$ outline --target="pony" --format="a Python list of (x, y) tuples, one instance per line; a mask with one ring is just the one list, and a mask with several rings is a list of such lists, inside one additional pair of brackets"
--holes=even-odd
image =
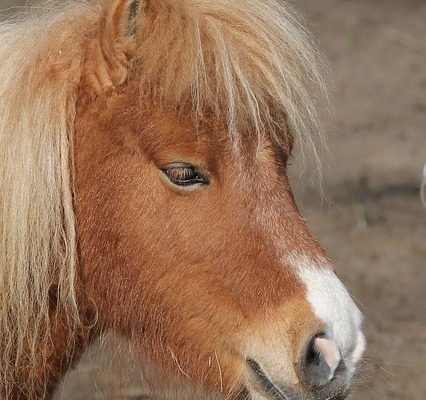
[(361, 314), (321, 247), (313, 238), (295, 204), (287, 176), (287, 165), (294, 144), (311, 148), (319, 131), (316, 106), (324, 87), (318, 55), (310, 37), (289, 5), (279, 0), (79, 0), (49, 4), (48, 9), (35, 9), (25, 16), (2, 23), (0, 29), (0, 385), (1, 399), (49, 399), (62, 376), (73, 366), (90, 343), (107, 330), (130, 340), (134, 354), (142, 354), (171, 381), (178, 377), (212, 395), (230, 399), (344, 399), (350, 390), (365, 347)]

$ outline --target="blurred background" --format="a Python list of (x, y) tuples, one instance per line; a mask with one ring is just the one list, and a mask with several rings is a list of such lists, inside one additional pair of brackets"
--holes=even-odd
[[(366, 317), (365, 325), (368, 345), (363, 373), (351, 398), (362, 400), (425, 400), (426, 395), (426, 209), (422, 206), (419, 195), (422, 170), (426, 159), (426, 0), (293, 0), (294, 6), (302, 12), (330, 66), (331, 100), (332, 112), (324, 110), (323, 122), (329, 151), (323, 155), (324, 197), (319, 194), (317, 179), (308, 170), (316, 168), (306, 160), (303, 174), (295, 161), (291, 173), (299, 205), (313, 232), (335, 263), (339, 275), (357, 300)], [(65, 400), (126, 399), (144, 399), (146, 391), (139, 383), (138, 374), (129, 364), (129, 359), (115, 359), (114, 345), (108, 344), (88, 352), (77, 369), (68, 375), (56, 396)], [(25, 5), (25, 1), (0, 0), (0, 15), (4, 17), (25, 9), (14, 7)], [(116, 384), (118, 371), (126, 371), (124, 388)]]

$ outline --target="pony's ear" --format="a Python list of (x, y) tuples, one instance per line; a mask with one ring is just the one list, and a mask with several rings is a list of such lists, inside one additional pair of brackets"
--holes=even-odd
[(140, 26), (142, 19), (142, 15), (146, 0), (108, 0), (105, 5), (103, 11), (99, 24), (99, 28), (97, 38), (89, 43), (85, 69), (84, 79), (89, 86), (90, 93), (97, 95), (103, 92), (111, 90), (125, 83), (128, 75), (129, 65), (131, 59), (136, 49), (136, 42), (137, 32)]

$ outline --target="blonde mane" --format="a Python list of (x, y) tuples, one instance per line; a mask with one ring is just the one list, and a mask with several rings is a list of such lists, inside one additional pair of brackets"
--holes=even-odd
[(0, 127), (0, 397), (8, 399), (11, 388), (26, 373), (27, 384), (20, 383), (23, 393), (30, 392), (33, 385), (32, 375), (44, 365), (34, 365), (34, 361), (48, 344), (51, 339), (50, 334), (54, 319), (49, 291), (57, 286), (58, 292), (56, 312), (61, 313), (71, 326), (78, 322), (75, 283), (77, 252), (70, 163), (72, 144), (72, 133), (76, 90), (83, 57), (81, 44), (87, 29), (83, 26), (88, 22), (87, 8), (76, 7), (63, 12), (55, 12), (47, 16), (35, 15), (17, 23), (3, 23), (0, 28)]
[[(27, 387), (31, 390), (31, 374), (42, 366), (34, 364), (36, 353), (50, 342), (54, 317), (49, 292), (53, 288), (58, 288), (56, 312), (63, 314), (71, 327), (79, 323), (76, 294), (77, 235), (73, 208), (72, 159), (74, 117), (78, 90), (84, 63), (84, 42), (94, 37), (102, 14), (99, 0), (91, 4), (76, 2), (50, 10), (43, 15), (29, 15), (21, 21), (0, 24), (0, 204), (0, 395), (5, 396), (18, 378), (16, 371), (27, 370)], [(178, 108), (188, 105), (198, 120), (213, 115), (223, 119), (234, 142), (239, 143), (249, 130), (260, 136), (268, 132), (280, 141), (279, 135), (288, 134), (285, 126), (304, 143), (312, 143), (320, 130), (315, 106), (318, 93), (325, 92), (316, 52), (309, 36), (297, 20), (288, 5), (276, 0), (249, 0), (242, 2), (231, 0), (154, 0), (144, 6), (146, 14), (137, 33), (137, 54), (129, 68), (140, 81), (142, 97), (153, 96), (173, 104)]]

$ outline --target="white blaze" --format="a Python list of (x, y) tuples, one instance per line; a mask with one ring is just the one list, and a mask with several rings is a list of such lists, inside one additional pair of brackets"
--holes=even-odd
[(307, 294), (307, 299), (311, 305), (313, 311), (316, 316), (325, 323), (327, 329), (325, 333), (330, 340), (334, 341), (347, 365), (350, 375), (355, 371), (354, 365), (361, 357), (365, 349), (365, 339), (361, 329), (363, 317), (360, 311), (354, 302), (346, 289), (333, 270), (328, 266), (321, 266), (315, 265), (306, 258), (293, 258), (290, 263), (296, 270), (299, 277), (306, 286)]

